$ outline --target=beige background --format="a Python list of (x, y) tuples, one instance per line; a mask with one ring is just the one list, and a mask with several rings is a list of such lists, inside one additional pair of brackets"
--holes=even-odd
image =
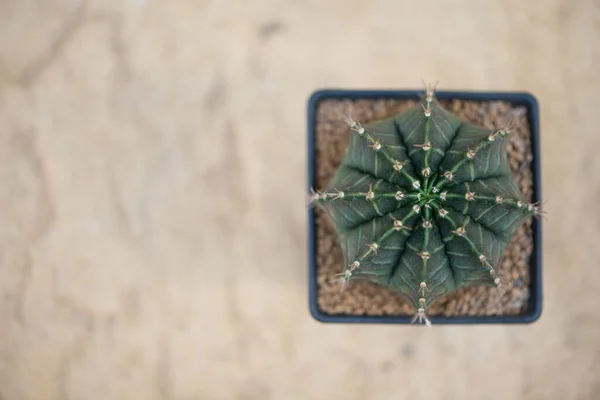
[[(354, 1), (292, 0), (286, 1), (0, 0), (0, 398), (4, 400), (56, 399), (591, 399), (600, 397), (600, 209), (600, 177), (598, 95), (600, 88), (600, 3), (596, 1)], [(306, 302), (305, 117), (307, 97), (317, 88), (418, 88), (422, 78), (440, 81), (440, 89), (527, 90), (539, 97), (542, 114), (543, 187), (549, 217), (544, 226), (544, 312), (540, 321), (531, 326), (419, 327), (321, 325), (310, 318)]]

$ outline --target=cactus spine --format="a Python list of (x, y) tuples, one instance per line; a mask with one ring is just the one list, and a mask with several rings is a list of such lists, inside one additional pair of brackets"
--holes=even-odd
[(540, 205), (527, 203), (522, 197), (514, 181), (508, 164), (504, 140), (510, 129), (491, 131), (463, 121), (440, 106), (434, 94), (435, 86), (428, 85), (421, 103), (393, 117), (364, 125), (348, 117), (348, 123), (352, 136), (343, 160), (326, 189), (311, 192), (312, 203), (326, 210), (336, 230), (347, 265), (338, 276), (343, 288), (355, 279), (365, 279), (389, 288), (407, 297), (416, 311), (413, 320), (431, 325), (426, 311), (433, 301), (458, 289), (475, 285), (486, 285), (498, 287), (501, 283), (498, 268), (503, 252), (515, 231), (528, 217), (540, 215)]

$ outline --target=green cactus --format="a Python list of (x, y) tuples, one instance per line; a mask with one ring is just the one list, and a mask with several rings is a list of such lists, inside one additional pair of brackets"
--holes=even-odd
[(353, 279), (365, 279), (384, 286), (407, 297), (416, 310), (413, 320), (431, 325), (425, 311), (436, 299), (462, 288), (475, 285), (500, 286), (501, 280), (497, 271), (503, 252), (515, 230), (528, 218), (541, 214), (539, 205), (526, 203), (514, 181), (508, 164), (504, 139), (510, 130), (491, 131), (463, 121), (440, 106), (434, 95), (434, 86), (427, 86), (423, 102), (394, 117), (363, 125), (349, 118), (348, 123), (353, 133), (341, 164), (326, 189), (310, 193), (312, 202), (327, 212), (336, 230), (347, 266), (339, 276), (343, 288)]

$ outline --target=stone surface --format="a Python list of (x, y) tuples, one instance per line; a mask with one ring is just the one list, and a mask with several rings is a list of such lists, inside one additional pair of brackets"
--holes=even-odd
[[(592, 399), (600, 389), (600, 304), (599, 231), (600, 157), (596, 98), (600, 85), (600, 5), (591, 1), (465, 1), (461, 2), (257, 1), (58, 0), (36, 1), (0, 1), (0, 399), (60, 399), (416, 399)], [(530, 326), (423, 327), (321, 325), (310, 318), (307, 307), (306, 268), (305, 156), (306, 99), (316, 88), (419, 88), (421, 78), (440, 81), (440, 89), (527, 90), (539, 97), (542, 119), (543, 185), (548, 219), (544, 225), (544, 274), (545, 308), (541, 320)]]

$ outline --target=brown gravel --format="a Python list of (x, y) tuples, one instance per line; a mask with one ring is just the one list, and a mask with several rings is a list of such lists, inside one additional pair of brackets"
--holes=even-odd
[[(342, 293), (334, 276), (343, 270), (343, 256), (333, 228), (326, 214), (316, 208), (317, 263), (318, 305), (322, 312), (329, 314), (364, 315), (410, 315), (415, 312), (403, 297), (377, 285), (364, 281), (354, 281), (351, 286)], [(529, 295), (530, 270), (529, 261), (533, 248), (531, 224), (531, 219), (517, 230), (506, 250), (500, 268), (500, 274), (506, 280), (502, 290), (485, 287), (466, 288), (437, 300), (428, 310), (428, 315), (518, 315), (527, 311)], [(342, 116), (350, 115), (364, 123), (392, 116), (414, 104), (413, 101), (384, 100), (328, 100), (320, 102), (317, 109), (315, 138), (316, 154), (316, 188), (325, 188), (341, 161), (347, 144), (349, 132)], [(525, 198), (531, 201), (533, 193), (531, 164), (532, 158), (530, 138), (531, 134), (525, 109), (502, 102), (480, 102), (453, 100), (441, 102), (443, 106), (465, 120), (492, 129), (504, 128), (508, 121), (512, 120), (511, 134), (507, 143), (508, 159), (515, 178)]]

